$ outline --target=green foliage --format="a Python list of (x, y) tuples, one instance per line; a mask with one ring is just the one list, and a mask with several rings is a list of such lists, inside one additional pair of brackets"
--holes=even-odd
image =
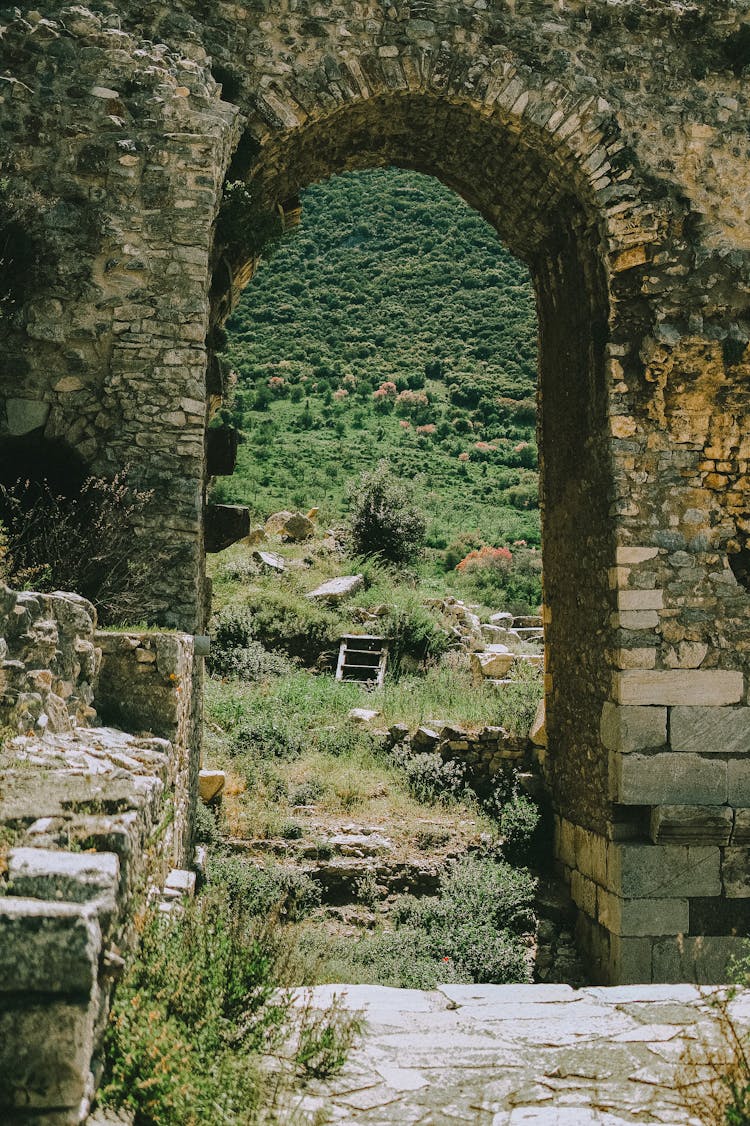
[(308, 1009), (303, 1019), (295, 1054), (295, 1062), (307, 1078), (323, 1079), (337, 1074), (345, 1063), (352, 1044), (361, 1027), (361, 1022), (346, 1011), (338, 998), (335, 997), (324, 1013)]
[(281, 654), (268, 651), (259, 641), (253, 639), (253, 616), (246, 606), (230, 604), (214, 617), (211, 626), (212, 642), (207, 664), (210, 673), (215, 676), (241, 680), (251, 683), (290, 672), (293, 665)]
[(349, 535), (354, 554), (367, 556), (374, 555), (388, 562), (399, 565), (409, 564), (420, 555), (424, 542), (426, 525), (423, 515), (414, 504), (408, 490), (393, 476), (387, 462), (381, 462), (375, 470), (363, 473), (350, 489), (351, 513), (349, 523)]
[(126, 469), (111, 479), (88, 477), (77, 495), (68, 498), (54, 493), (51, 484), (20, 481), (11, 487), (0, 486), (0, 504), (3, 514), (5, 538), (2, 562), (7, 582), (22, 589), (74, 591), (90, 600), (96, 608), (102, 625), (141, 620), (154, 621), (163, 607), (156, 594), (165, 569), (174, 563), (176, 553), (156, 549), (151, 538), (137, 532), (153, 494), (130, 486)]
[(233, 732), (229, 749), (233, 756), (248, 756), (254, 761), (265, 759), (280, 759), (291, 760), (298, 757), (304, 746), (303, 736), (293, 716), (281, 714), (277, 715), (261, 715), (245, 718)]
[(466, 799), (467, 789), (464, 764), (452, 761), (444, 762), (439, 754), (431, 752), (413, 753), (405, 748), (396, 748), (391, 755), (391, 760), (404, 774), (409, 790), (417, 800), (428, 805)]
[(252, 632), (255, 639), (267, 649), (284, 653), (291, 657), (298, 658), (310, 665), (314, 664), (323, 653), (336, 650), (341, 633), (341, 623), (337, 615), (319, 604), (309, 601), (294, 590), (280, 586), (275, 590), (254, 591), (247, 595), (242, 612), (249, 613)]
[(262, 210), (255, 200), (250, 186), (241, 181), (226, 183), (216, 227), (217, 240), (235, 259), (246, 259), (258, 256), (264, 251), (267, 255), (283, 233), (283, 225), (279, 213)]
[(276, 972), (279, 950), (273, 930), (229, 909), (226, 898), (218, 892), (203, 896), (180, 913), (166, 917), (153, 910), (146, 918), (138, 955), (116, 993), (105, 1040), (105, 1075), (100, 1097), (105, 1105), (129, 1110), (143, 1126), (172, 1126), (176, 1121), (191, 1126), (217, 1121), (252, 1123), (264, 1097), (257, 1059), (283, 1018), (283, 1010), (272, 999), (278, 980)]
[[(455, 195), (435, 181), (414, 173), (391, 169), (340, 176), (305, 192), (302, 227), (281, 245), (271, 263), (262, 265), (229, 324), (229, 354), (241, 387), (234, 421), (247, 433), (235, 477), (220, 486), (226, 502), (248, 503), (262, 517), (283, 506), (320, 507), (322, 520), (340, 519), (346, 512), (346, 481), (388, 458), (399, 481), (408, 481), (432, 535), (478, 528), (486, 542), (539, 541), (539, 515), (534, 504), (536, 453), (534, 445), (536, 364), (536, 314), (527, 269), (508, 256), (489, 227)], [(269, 380), (284, 380), (284, 395), (271, 395)], [(394, 395), (374, 397), (385, 382), (394, 385)], [(263, 413), (249, 409), (255, 397)]]
[(503, 861), (471, 856), (452, 865), (442, 878), (438, 895), (419, 899), (405, 895), (397, 902), (393, 918), (395, 929), (332, 944), (330, 938), (310, 930), (302, 938), (300, 947), (314, 965), (316, 955), (326, 960), (325, 979), (375, 983), (402, 988), (433, 989), (438, 983), (457, 982), (506, 983), (531, 981), (530, 962), (525, 935), (534, 929), (533, 897), (536, 883), (526, 870), (515, 870)]
[(311, 878), (303, 873), (271, 864), (261, 867), (233, 855), (214, 855), (209, 858), (207, 873), (209, 882), (222, 890), (230, 911), (252, 918), (264, 919), (274, 915), (293, 921), (304, 916), (319, 906), (321, 898), (320, 888)]
[(502, 983), (530, 980), (528, 949), (520, 936), (534, 929), (533, 898), (536, 882), (526, 870), (513, 868), (509, 864), (491, 859), (469, 856), (453, 864), (442, 880), (439, 896), (420, 899), (404, 897), (396, 912), (396, 924), (419, 928), (426, 933), (434, 958), (448, 958), (473, 981), (480, 983)]
[(540, 824), (540, 812), (538, 806), (530, 799), (524, 795), (514, 794), (509, 802), (502, 807), (499, 818), (500, 833), (503, 839), (502, 852), (506, 860), (512, 865), (524, 865), (530, 862), (534, 839)]

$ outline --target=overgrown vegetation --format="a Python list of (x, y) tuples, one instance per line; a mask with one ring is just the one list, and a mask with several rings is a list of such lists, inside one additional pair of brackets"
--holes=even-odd
[(393, 477), (387, 462), (382, 462), (373, 470), (362, 474), (351, 486), (349, 492), (350, 505), (349, 530), (351, 549), (355, 555), (376, 556), (389, 563), (409, 565), (421, 555), (427, 525), (422, 514), (413, 502), (407, 489)]
[(130, 485), (127, 470), (110, 479), (88, 477), (74, 496), (59, 495), (48, 481), (19, 480), (14, 486), (0, 486), (0, 512), (3, 522), (3, 538), (0, 547), (0, 578), (16, 588), (43, 591), (66, 590), (83, 595), (95, 605), (101, 624), (152, 620), (160, 606), (156, 592), (165, 567), (174, 561), (174, 553), (155, 549), (151, 537), (138, 534), (137, 527), (153, 495)]
[(342, 1065), (358, 1028), (358, 1019), (335, 1008), (324, 1013), (294, 1009), (287, 993), (290, 942), (276, 915), (289, 893), (260, 874), (242, 878), (224, 860), (224, 867), (214, 869), (212, 886), (195, 900), (167, 915), (150, 908), (141, 920), (140, 948), (116, 994), (105, 1038), (103, 1083), (99, 1095), (101, 1104), (131, 1112), (138, 1126), (203, 1126), (220, 1121), (245, 1126), (269, 1120), (286, 1088), (299, 1077), (333, 1075)]
[(445, 187), (411, 171), (385, 170), (337, 177), (304, 193), (303, 225), (260, 269), (228, 325), (228, 358), (238, 377), (234, 407), (227, 415), (245, 434), (237, 473), (217, 486), (217, 498), (249, 505), (259, 517), (290, 504), (303, 510), (319, 505), (322, 521), (336, 521), (348, 514), (348, 482), (386, 458), (399, 482), (408, 482), (427, 525), (427, 558), (442, 570), (441, 552), (467, 530), (488, 546), (508, 546), (518, 539), (539, 546), (535, 436), (536, 316), (528, 271), (506, 253), (486, 223)]

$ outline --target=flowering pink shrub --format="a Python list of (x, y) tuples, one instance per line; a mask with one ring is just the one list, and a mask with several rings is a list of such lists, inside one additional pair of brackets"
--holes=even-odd
[(342, 388), (338, 388), (333, 394), (333, 399), (340, 401), (348, 397), (349, 393), (346, 389)]
[(528, 442), (523, 441), (514, 446), (514, 452), (518, 453), (527, 448), (528, 448), (529, 444)]
[(399, 423), (400, 427), (406, 430), (410, 429), (411, 425), (410, 421), (402, 419)]
[(349, 387), (354, 387), (357, 385), (357, 381), (356, 377), (352, 374), (347, 374), (342, 381), (343, 384)]
[(504, 547), (497, 548), (486, 545), (478, 549), (472, 550), (457, 564), (456, 570), (462, 573), (489, 567), (498, 567), (503, 570), (507, 570), (512, 560), (512, 555), (509, 549)]
[(268, 383), (269, 388), (273, 391), (277, 391), (282, 389), (285, 385), (285, 381), (283, 377), (277, 376), (273, 376), (269, 378)]
[(468, 462), (470, 459), (470, 454), (467, 452), (463, 452), (458, 455), (459, 462), (464, 463)]
[(435, 424), (425, 424), (416, 427), (416, 433), (422, 435), (432, 435), (436, 432), (437, 428)]
[(475, 444), (475, 449), (482, 453), (487, 453), (492, 451), (493, 447), (488, 443), (484, 441), (477, 441)]
[(397, 393), (396, 383), (389, 381), (385, 381), (380, 386), (373, 394), (373, 399), (380, 400), (388, 398), (395, 398)]

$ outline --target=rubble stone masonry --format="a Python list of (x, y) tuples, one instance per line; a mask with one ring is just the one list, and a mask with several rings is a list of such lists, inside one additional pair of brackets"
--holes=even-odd
[(61, 439), (99, 474), (130, 466), (135, 479), (155, 492), (145, 534), (181, 553), (159, 590), (164, 623), (195, 634), (205, 622), (204, 541), (207, 422), (221, 399), (220, 327), (255, 265), (252, 238), (218, 221), (226, 179), (248, 181), (259, 212), (294, 214), (300, 189), (338, 171), (396, 163), (432, 174), (459, 191), (530, 266), (536, 287), (540, 325), (540, 425), (546, 609), (548, 776), (559, 825), (557, 854), (581, 909), (581, 935), (609, 981), (723, 975), (727, 952), (750, 927), (745, 834), (750, 823), (750, 579), (750, 316), (750, 140), (747, 132), (750, 31), (745, 6), (730, 0), (621, 0), (388, 0), (100, 3), (97, 12), (53, 3), (6, 10), (0, 19), (0, 253), (4, 257), (0, 373), (0, 434), (6, 443)]

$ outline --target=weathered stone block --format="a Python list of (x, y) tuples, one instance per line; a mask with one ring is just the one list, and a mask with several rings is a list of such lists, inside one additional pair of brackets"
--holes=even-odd
[(720, 864), (719, 847), (708, 846), (648, 845), (629, 843), (609, 842), (607, 875), (609, 890), (623, 898), (678, 898), (694, 896), (717, 896), (721, 894)]
[(608, 701), (603, 706), (600, 724), (600, 736), (603, 744), (607, 749), (621, 753), (628, 753), (633, 751), (654, 749), (666, 746), (667, 740), (667, 707), (619, 706)]
[(717, 759), (704, 759), (697, 755), (685, 755), (670, 753), (647, 755), (632, 753), (624, 755), (610, 752), (610, 768), (609, 779), (611, 800), (628, 805), (686, 805), (691, 804), (722, 805), (728, 801), (727, 763)]
[(8, 858), (8, 875), (15, 895), (47, 900), (64, 900), (77, 903), (84, 903), (103, 896), (113, 899), (117, 889), (119, 876), (119, 858), (112, 853), (74, 853), (57, 850), (30, 848), (17, 848), (10, 852)]
[(8, 430), (11, 435), (18, 436), (24, 435), (45, 425), (50, 412), (50, 403), (34, 400), (14, 398), (7, 398), (6, 403), (6, 411)]
[(654, 558), (658, 555), (659, 551), (658, 547), (628, 546), (619, 546), (616, 550), (617, 565), (635, 565), (649, 560)]
[(90, 995), (97, 978), (98, 959), (101, 948), (101, 932), (94, 912), (87, 906), (48, 902), (30, 898), (7, 896), (0, 898), (0, 992)]
[(734, 823), (731, 841), (732, 845), (740, 845), (745, 844), (750, 845), (750, 809), (746, 808), (738, 808), (734, 810)]
[(735, 807), (750, 807), (750, 757), (740, 759), (730, 759), (728, 763), (728, 803)]
[(229, 505), (208, 505), (205, 510), (204, 517), (205, 551), (211, 553), (217, 553), (237, 542), (247, 537), (250, 531), (250, 516), (249, 511), (245, 506)]
[(605, 837), (577, 825), (574, 831), (576, 867), (586, 876), (602, 886), (606, 886), (607, 878), (607, 856), (608, 842)]
[(744, 692), (744, 678), (741, 672), (732, 671), (687, 669), (687, 670), (646, 671), (630, 670), (615, 672), (613, 676), (613, 697), (620, 704), (646, 705), (660, 705), (719, 706), (735, 704), (741, 700)]
[(607, 978), (609, 982), (616, 982), (621, 985), (651, 983), (652, 979), (652, 949), (653, 939), (646, 937), (623, 936), (613, 933), (610, 938), (607, 965)]
[(597, 885), (591, 880), (582, 875), (580, 871), (574, 870), (571, 874), (570, 892), (573, 902), (591, 918), (597, 918)]
[(694, 707), (673, 707), (670, 717), (670, 743), (672, 750), (701, 753), (719, 753), (723, 754), (750, 753), (750, 707)]
[(632, 590), (618, 590), (617, 600), (618, 608), (621, 611), (632, 611), (637, 612), (662, 609), (664, 600), (663, 590), (645, 590), (636, 589)]
[(4, 1112), (10, 1107), (26, 1113), (31, 1109), (54, 1108), (57, 1113), (54, 1121), (62, 1123), (80, 1122), (79, 1109), (89, 1081), (89, 1066), (93, 1048), (93, 1006), (54, 1002), (44, 1005), (25, 1005), (17, 1009), (0, 1007), (0, 1110), (0, 1121), (9, 1123), (19, 1121)]
[(729, 847), (724, 850), (722, 866), (722, 877), (725, 893), (728, 898), (750, 898), (750, 848), (736, 847)]
[(659, 624), (659, 617), (657, 611), (629, 611), (623, 610), (613, 615), (613, 627), (625, 630), (630, 630), (635, 631), (653, 629)]
[(694, 982), (702, 984), (721, 984), (729, 980), (729, 964), (733, 959), (743, 956), (746, 952), (747, 939), (731, 936), (701, 936), (689, 937), (681, 935), (675, 938), (666, 938), (653, 941), (652, 962), (653, 980), (661, 982)]
[(661, 935), (687, 933), (689, 929), (689, 902), (687, 898), (665, 898), (625, 899), (608, 892), (600, 891), (598, 901), (598, 921), (612, 933), (624, 936), (657, 936)]
[(704, 805), (658, 805), (651, 810), (650, 836), (654, 843), (709, 844), (723, 846), (729, 843), (733, 825), (733, 813), (731, 808), (725, 805), (708, 806)]
[(633, 648), (621, 648), (614, 651), (611, 658), (614, 666), (620, 669), (634, 669), (649, 670), (654, 668), (656, 663), (656, 649), (652, 647), (637, 647)]

